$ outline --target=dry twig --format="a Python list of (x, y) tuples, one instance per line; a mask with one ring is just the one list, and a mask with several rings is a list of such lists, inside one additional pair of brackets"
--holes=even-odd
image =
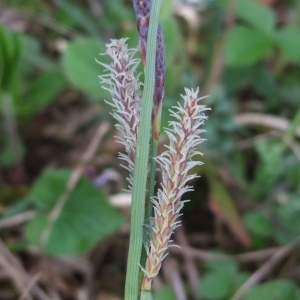
[(225, 22), (225, 30), (223, 35), (220, 40), (217, 40), (214, 49), (213, 48), (212, 66), (210, 70), (209, 76), (203, 87), (201, 94), (202, 95), (208, 95), (214, 86), (219, 80), (222, 74), (224, 67), (224, 60), (223, 56), (224, 48), (224, 42), (227, 36), (227, 34), (234, 24), (234, 18), (235, 0), (229, 0)]
[[(239, 125), (251, 125), (260, 126), (272, 129), (275, 129), (283, 132), (287, 131), (290, 127), (290, 122), (286, 119), (275, 116), (265, 114), (255, 113), (245, 113), (239, 115), (235, 117), (235, 122)], [(300, 126), (298, 126), (295, 132), (295, 137), (296, 135), (299, 139), (300, 137)]]
[[(32, 278), (32, 276), (25, 271), (19, 262), (0, 239), (0, 264), (8, 273), (15, 284), (19, 292), (23, 293), (27, 285), (31, 285), (31, 289), (29, 290), (30, 294), (34, 295), (40, 300), (51, 300), (46, 294), (37, 284)], [(32, 299), (28, 294), (28, 299)]]
[(187, 300), (187, 298), (185, 292), (183, 283), (178, 268), (178, 266), (175, 260), (169, 257), (170, 258), (166, 258), (163, 266), (163, 270), (164, 276), (171, 285), (175, 293), (176, 297), (177, 300)]
[(2, 220), (0, 220), (0, 230), (3, 229), (19, 225), (29, 220), (35, 216), (36, 214), (36, 212), (32, 210), (30, 211), (24, 212), (13, 216), (9, 218), (6, 218)]
[(35, 276), (31, 278), (31, 280), (26, 286), (18, 300), (23, 300), (27, 299), (28, 296), (29, 298), (30, 291), (37, 282), (39, 280), (40, 276), (40, 274), (36, 274)]
[[(195, 258), (183, 251), (182, 253), (184, 260), (185, 271), (190, 285), (193, 298), (194, 299), (200, 299), (198, 295), (198, 291), (199, 273), (194, 260)], [(179, 227), (175, 233), (175, 237), (177, 242), (179, 246), (184, 246), (188, 247), (188, 241), (182, 227)]]
[(281, 248), (272, 248), (259, 251), (254, 251), (246, 253), (234, 255), (218, 254), (212, 253), (208, 251), (201, 250), (186, 246), (181, 246), (181, 249), (173, 247), (169, 251), (175, 254), (180, 254), (184, 253), (196, 259), (198, 259), (202, 261), (223, 261), (234, 260), (240, 262), (246, 262), (257, 261), (265, 259), (269, 257), (278, 251)]
[(231, 300), (240, 300), (246, 294), (249, 289), (261, 281), (272, 271), (274, 267), (292, 251), (293, 251), (295, 247), (299, 244), (300, 240), (300, 236), (285, 246), (276, 251), (270, 259), (266, 262), (255, 272), (252, 275), (237, 291), (234, 295)]

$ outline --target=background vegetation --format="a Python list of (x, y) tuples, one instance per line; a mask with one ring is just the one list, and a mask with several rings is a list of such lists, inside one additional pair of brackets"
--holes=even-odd
[[(186, 196), (191, 200), (184, 209), (183, 226), (175, 233), (175, 241), (183, 250), (174, 249), (165, 261), (162, 274), (156, 282), (155, 299), (205, 299), (209, 300), (300, 299), (300, 258), (299, 254), (300, 204), (300, 2), (296, 0), (214, 0), (180, 1), (164, 0), (160, 20), (165, 35), (167, 68), (164, 107), (162, 118), (163, 126), (169, 120), (168, 109), (178, 101), (184, 88), (200, 86), (202, 95), (211, 95), (204, 101), (212, 108), (206, 127), (205, 142), (201, 147), (205, 164), (197, 170), (201, 177), (194, 182), (195, 191)], [(138, 42), (131, 0), (26, 1), (4, 0), (0, 6), (0, 278), (0, 299), (122, 299), (128, 243), (129, 205), (124, 193), (126, 173), (119, 165), (117, 154), (123, 148), (114, 141), (115, 132), (109, 108), (103, 101), (110, 96), (100, 86), (98, 77), (104, 69), (94, 59), (105, 61), (105, 43), (114, 38), (130, 37), (129, 44), (135, 48)]]

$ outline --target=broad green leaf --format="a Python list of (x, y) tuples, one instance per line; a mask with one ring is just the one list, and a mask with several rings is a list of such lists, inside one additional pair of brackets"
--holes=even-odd
[(238, 270), (238, 264), (234, 261), (209, 261), (205, 262), (205, 267), (211, 271), (218, 272), (223, 272), (231, 276), (232, 275), (234, 275)]
[(86, 93), (86, 94), (98, 99), (101, 98), (105, 98), (109, 97), (109, 93), (101, 87), (98, 76), (103, 73), (104, 69), (101, 65), (96, 62), (96, 59), (104, 63), (109, 63), (108, 56), (104, 55), (98, 55), (105, 53), (106, 50), (104, 45), (98, 41), (92, 39), (86, 38), (79, 38), (69, 44), (66, 50), (63, 55), (63, 65), (64, 71), (67, 77), (74, 86)]
[(232, 281), (232, 277), (225, 272), (216, 271), (212, 271), (207, 273), (202, 276), (199, 286), (199, 295), (204, 298), (208, 300), (215, 300), (222, 299), (226, 298), (227, 299), (231, 292)]
[(300, 51), (299, 51), (295, 49), (300, 49), (300, 29), (297, 27), (285, 27), (275, 32), (275, 40), (282, 52), (283, 58), (286, 61), (300, 64)]
[(244, 220), (246, 226), (251, 233), (259, 237), (268, 238), (272, 237), (275, 231), (271, 223), (262, 213), (252, 211), (254, 212), (250, 212), (245, 215)]
[[(121, 216), (114, 208), (110, 206), (104, 194), (98, 189), (86, 178), (82, 178), (70, 193), (67, 201), (61, 211), (50, 233), (48, 241), (45, 248), (46, 253), (52, 255), (75, 255), (86, 252), (91, 249), (100, 241), (112, 234), (121, 224), (123, 220)], [(34, 203), (42, 209), (40, 214), (29, 222), (26, 227), (26, 235), (28, 240), (33, 244), (38, 247), (40, 246), (40, 240), (48, 221), (49, 214), (64, 191), (71, 174), (69, 170), (62, 170), (48, 169), (40, 176), (34, 184), (31, 193)]]
[(268, 7), (262, 4), (257, 1), (251, 0), (237, 0), (235, 4), (236, 13), (237, 17), (253, 26), (254, 28), (258, 29), (263, 32), (267, 33), (271, 33), (274, 29), (275, 23), (276, 18), (274, 12)]
[(64, 75), (61, 71), (57, 70), (53, 70), (46, 73), (44, 73), (35, 80), (30, 87), (24, 97), (15, 102), (15, 108), (17, 115), (22, 116), (29, 116), (35, 113), (35, 112), (44, 108), (51, 103), (60, 92), (66, 87), (67, 83)]
[(229, 33), (225, 43), (225, 57), (227, 64), (233, 66), (237, 66), (248, 65), (256, 62), (266, 57), (272, 52), (273, 46), (272, 40), (264, 34), (259, 32), (252, 29), (241, 26), (235, 26)]
[(300, 292), (296, 285), (290, 281), (286, 280), (273, 280), (275, 281), (268, 282), (252, 289), (249, 293), (243, 300), (256, 300), (260, 299), (271, 300), (300, 300)]
[(237, 272), (234, 277), (233, 280), (232, 292), (235, 293), (241, 286), (243, 284), (248, 280), (251, 275), (250, 273), (244, 272)]
[(233, 261), (205, 261), (205, 266), (208, 270), (204, 274), (199, 283), (199, 295), (203, 298), (208, 300), (221, 299), (230, 299), (230, 296), (249, 278), (249, 274), (243, 272), (239, 272), (237, 262)]
[(153, 299), (156, 300), (163, 300), (161, 299), (168, 300), (172, 300), (176, 299), (176, 297), (173, 290), (170, 286), (166, 286), (158, 290), (153, 293)]

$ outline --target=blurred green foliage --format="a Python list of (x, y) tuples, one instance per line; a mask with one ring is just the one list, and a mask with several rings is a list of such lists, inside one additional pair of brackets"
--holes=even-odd
[(84, 38), (80, 38), (69, 44), (63, 56), (63, 68), (66, 76), (69, 80), (75, 87), (80, 89), (86, 93), (92, 98), (102, 99), (110, 96), (107, 91), (103, 89), (99, 89), (99, 80), (98, 76), (103, 73), (104, 69), (101, 65), (96, 63), (95, 59), (102, 60), (100, 62), (109, 63), (107, 56), (100, 56), (99, 54), (105, 54), (105, 48), (104, 44), (100, 43), (96, 40)]
[(20, 34), (13, 32), (7, 31), (4, 27), (0, 26), (0, 62), (1, 66), (0, 73), (0, 85), (2, 93), (8, 92), (12, 86), (14, 81), (19, 63), (21, 48), (22, 47)]
[(245, 298), (245, 300), (266, 299), (273, 299), (292, 300), (296, 300), (300, 299), (300, 292), (296, 285), (286, 280), (276, 280), (269, 282), (261, 285), (261, 286), (254, 288)]
[(64, 194), (68, 181), (71, 176), (71, 172), (67, 170), (62, 170), (48, 169), (37, 179), (32, 188), (30, 195), (34, 204), (41, 212), (40, 214), (29, 221), (26, 227), (26, 234), (28, 241), (36, 246), (46, 253), (52, 255), (77, 255), (86, 252), (92, 248), (101, 240), (112, 234), (121, 224), (123, 219), (119, 213), (113, 208), (110, 205), (104, 194), (85, 178), (80, 179), (77, 185), (69, 194), (64, 206), (61, 209), (58, 216), (52, 225), (53, 217), (48, 213), (52, 210), (59, 210), (59, 206), (54, 208), (56, 204)]
[(249, 274), (239, 271), (237, 263), (233, 262), (211, 262), (206, 264), (207, 271), (199, 283), (199, 294), (202, 298), (211, 300), (226, 299), (230, 299), (235, 291), (249, 278)]

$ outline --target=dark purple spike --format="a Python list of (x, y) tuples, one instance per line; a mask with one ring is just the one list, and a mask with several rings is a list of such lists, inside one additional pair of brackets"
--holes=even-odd
[(146, 65), (146, 50), (147, 40), (149, 25), (150, 17), (150, 13), (152, 2), (152, 0), (133, 0), (134, 8), (136, 16), (136, 21), (137, 27), (139, 34), (139, 42), (142, 61), (144, 68)]
[[(136, 21), (137, 27), (139, 34), (139, 42), (142, 61), (144, 67), (146, 67), (146, 53), (148, 33), (152, 0), (133, 0), (133, 3), (136, 16)], [(165, 64), (165, 51), (164, 36), (162, 32), (161, 26), (158, 26), (157, 35), (156, 55), (155, 70), (155, 81), (154, 98), (156, 106), (160, 105), (164, 95)]]
[(137, 17), (138, 15), (145, 16), (149, 14), (150, 14), (151, 7), (152, 3), (152, 0), (133, 0), (134, 9)]
[(157, 36), (156, 53), (155, 74), (155, 80), (154, 95), (155, 105), (160, 106), (164, 95), (164, 91), (165, 69), (165, 49), (164, 36), (160, 24), (158, 27)]

